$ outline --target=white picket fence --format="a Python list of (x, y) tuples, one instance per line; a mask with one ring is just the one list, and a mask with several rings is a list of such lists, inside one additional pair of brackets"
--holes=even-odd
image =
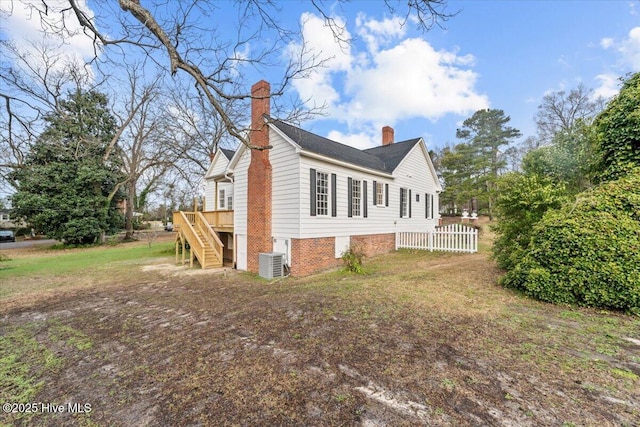
[(474, 253), (478, 251), (478, 229), (460, 224), (450, 224), (450, 225), (439, 227), (432, 231), (424, 232), (396, 232), (396, 250), (400, 248), (417, 249), (433, 251), (465, 252), (470, 253)]

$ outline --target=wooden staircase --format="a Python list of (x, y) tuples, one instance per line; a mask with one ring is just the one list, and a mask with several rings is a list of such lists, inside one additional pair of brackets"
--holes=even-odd
[(182, 211), (173, 213), (173, 219), (174, 231), (176, 231), (176, 262), (179, 263), (179, 253), (182, 248), (182, 262), (184, 265), (187, 250), (186, 246), (189, 245), (189, 262), (191, 268), (195, 258), (203, 269), (223, 267), (223, 251), (224, 245), (216, 232), (206, 219), (202, 212), (184, 212)]

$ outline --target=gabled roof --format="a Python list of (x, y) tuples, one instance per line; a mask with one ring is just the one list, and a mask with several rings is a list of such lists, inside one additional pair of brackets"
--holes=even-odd
[(372, 155), (380, 159), (385, 164), (386, 170), (391, 171), (395, 170), (395, 169), (420, 140), (420, 137), (408, 140), (379, 146), (364, 150), (364, 153)]
[(337, 160), (349, 163), (358, 166), (387, 173), (391, 173), (411, 150), (421, 140), (418, 138), (364, 150), (360, 150), (340, 143), (320, 136), (277, 120), (273, 120), (269, 123), (275, 126), (291, 140), (305, 150)]
[(220, 159), (222, 158), (224, 162), (225, 168), (227, 167), (230, 161), (234, 155), (236, 151), (222, 148), (218, 148), (205, 174), (205, 179), (211, 179), (225, 175), (219, 173), (216, 175), (214, 175), (214, 169), (216, 164), (221, 161)]
[(234, 150), (227, 149), (223, 148), (220, 148), (220, 149), (227, 158), (229, 161), (233, 157), (236, 151)]

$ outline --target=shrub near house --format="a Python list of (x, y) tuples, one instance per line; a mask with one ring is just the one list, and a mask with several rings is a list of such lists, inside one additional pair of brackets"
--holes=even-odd
[(565, 205), (562, 209), (548, 211), (532, 231), (529, 247), (520, 261), (502, 280), (505, 285), (517, 288), (532, 296), (544, 301), (575, 304), (625, 310), (640, 315), (640, 168), (626, 177), (600, 186), (593, 190), (581, 194), (575, 202)]

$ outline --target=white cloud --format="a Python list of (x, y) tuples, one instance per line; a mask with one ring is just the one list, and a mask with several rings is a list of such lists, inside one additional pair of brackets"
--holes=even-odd
[(594, 98), (598, 98), (601, 97), (605, 99), (609, 99), (618, 93), (619, 89), (619, 81), (617, 76), (613, 74), (601, 74), (596, 76), (595, 80), (599, 81), (599, 86), (594, 90), (593, 95)]
[(613, 45), (614, 43), (614, 42), (613, 38), (602, 38), (600, 42), (600, 46), (605, 49), (607, 49)]
[[(323, 20), (311, 14), (304, 14), (302, 20), (304, 37), (308, 47), (314, 48), (317, 53), (331, 58), (326, 67), (315, 71), (308, 78), (296, 81), (293, 85), (303, 99), (309, 99), (317, 104), (324, 103), (328, 106), (328, 118), (347, 123), (349, 131), (346, 135), (333, 131), (332, 136), (337, 140), (361, 147), (371, 146), (367, 141), (378, 141), (377, 133), (383, 125), (394, 126), (397, 121), (414, 118), (422, 118), (434, 121), (449, 113), (465, 116), (479, 109), (489, 107), (489, 101), (486, 95), (479, 94), (475, 87), (479, 75), (471, 69), (475, 62), (475, 57), (469, 54), (461, 55), (457, 50), (436, 50), (425, 40), (418, 38), (404, 38), (405, 32), (400, 19), (387, 19), (378, 21), (359, 14), (356, 20), (357, 31), (364, 41), (364, 48), (358, 49), (356, 43), (348, 49), (342, 49), (337, 45), (333, 36), (323, 24)], [(299, 52), (299, 46), (293, 46), (292, 52)]]
[(381, 124), (392, 124), (402, 118), (422, 117), (435, 120), (448, 113), (464, 115), (489, 105), (487, 97), (476, 94), (473, 87), (478, 75), (472, 71), (463, 69), (457, 65), (468, 63), (469, 58), (459, 57), (454, 53), (434, 50), (427, 42), (421, 39), (407, 39), (390, 49), (381, 51), (374, 55), (372, 68), (353, 68), (348, 78), (347, 92), (352, 96), (352, 100), (342, 106), (344, 114), (348, 114), (351, 120), (360, 121), (371, 121)]
[[(48, 54), (52, 57), (58, 56), (61, 58), (55, 65), (62, 69), (69, 62), (79, 62), (92, 57), (95, 53), (92, 41), (83, 31), (72, 11), (68, 10), (70, 5), (65, 0), (55, 0), (47, 1), (47, 14), (43, 13), (44, 7), (42, 2), (38, 0), (23, 0), (11, 2), (0, 1), (0, 12), (3, 18), (3, 30), (16, 45), (19, 50), (32, 56), (34, 61), (39, 59), (33, 46), (45, 46)], [(85, 11), (90, 18), (93, 14), (87, 5), (85, 0), (79, 0), (77, 3), (79, 8)], [(68, 9), (63, 13), (63, 9)]]
[(631, 71), (640, 71), (640, 26), (631, 29), (629, 32), (627, 37), (620, 40), (617, 40), (613, 38), (603, 38), (600, 42), (600, 46), (604, 49), (612, 49), (619, 54), (619, 67), (621, 64), (623, 68), (631, 67)]
[(622, 41), (618, 49), (622, 56), (624, 61), (632, 67), (634, 71), (640, 70), (640, 26), (632, 29), (630, 31), (627, 38)]
[(389, 44), (393, 41), (402, 37), (406, 34), (406, 26), (403, 25), (403, 19), (399, 17), (386, 18), (381, 21), (373, 19), (368, 19), (364, 13), (359, 13), (356, 18), (356, 26), (358, 29), (358, 33), (367, 44), (369, 51), (373, 52), (377, 52), (380, 46), (385, 46)]
[(379, 137), (380, 141), (376, 141), (375, 137), (372, 133), (373, 129), (372, 127), (371, 132), (367, 131), (354, 133), (349, 133), (345, 134), (339, 131), (334, 130), (330, 132), (327, 138), (359, 149), (363, 149), (370, 148), (374, 145), (379, 145), (381, 140), (381, 136)]
[[(289, 47), (289, 55), (296, 57), (304, 55), (307, 50), (307, 59), (312, 54), (316, 63), (322, 62), (322, 67), (316, 67), (307, 75), (303, 78), (297, 79), (293, 82), (293, 86), (304, 101), (308, 100), (318, 106), (324, 105), (329, 108), (339, 100), (339, 95), (333, 87), (332, 80), (332, 73), (350, 69), (352, 59), (350, 44), (338, 42), (331, 28), (325, 24), (323, 19), (310, 13), (303, 13), (301, 17), (303, 43), (292, 43)], [(342, 20), (336, 17), (336, 25), (333, 29), (346, 28)], [(339, 34), (340, 38), (346, 40), (351, 37), (346, 29)]]

